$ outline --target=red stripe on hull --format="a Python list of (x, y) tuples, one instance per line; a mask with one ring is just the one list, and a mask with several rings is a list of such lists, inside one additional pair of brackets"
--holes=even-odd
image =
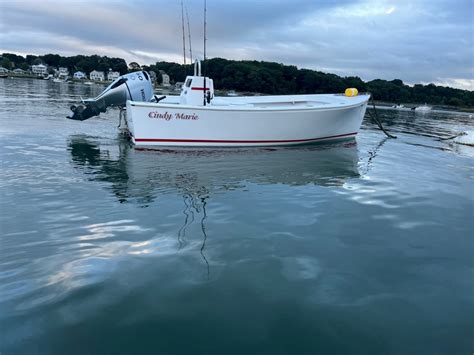
[(315, 141), (327, 139), (340, 138), (352, 136), (356, 136), (357, 132), (352, 133), (337, 135), (318, 138), (307, 139), (291, 140), (211, 140), (189, 139), (170, 139), (148, 138), (134, 138), (135, 142), (158, 142), (181, 143), (230, 143), (230, 144), (234, 143), (253, 144), (260, 143), (264, 144), (273, 143), (299, 143)]

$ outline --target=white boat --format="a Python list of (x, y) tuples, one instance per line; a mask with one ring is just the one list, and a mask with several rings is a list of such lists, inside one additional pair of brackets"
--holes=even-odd
[(368, 98), (363, 96), (348, 101), (344, 96), (328, 95), (303, 95), (286, 97), (278, 96), (246, 97), (236, 100), (215, 99), (211, 106), (181, 105), (176, 98), (168, 98), (159, 103), (152, 103), (127, 101), (126, 119), (133, 143), (139, 146), (149, 145), (188, 146), (243, 146), (284, 145), (352, 138), (358, 133), (365, 111)]
[(53, 79), (53, 75), (52, 74), (48, 74), (46, 73), (42, 75), (38, 75), (39, 80), (40, 79), (47, 80)]
[(244, 97), (214, 97), (213, 80), (201, 75), (199, 62), (196, 62), (194, 75), (187, 78), (179, 96), (168, 96), (157, 102), (127, 101), (126, 120), (131, 136), (132, 142), (138, 146), (253, 146), (298, 144), (352, 138), (357, 134), (364, 116), (369, 95), (348, 96), (331, 94), (321, 95), (250, 96)]
[(424, 104), (424, 105), (419, 106), (415, 108), (415, 112), (426, 113), (426, 112), (430, 112), (432, 109), (432, 107), (427, 105), (428, 104)]
[(132, 142), (137, 146), (261, 146), (304, 144), (323, 141), (330, 141), (354, 138), (357, 134), (364, 116), (370, 95), (364, 94), (358, 95), (356, 89), (348, 89), (345, 94), (228, 97), (214, 97), (213, 80), (201, 75), (200, 63), (196, 60), (194, 74), (187, 77), (179, 96), (154, 97), (149, 76), (146, 72), (140, 72), (128, 74), (116, 80), (97, 98), (84, 101), (85, 107), (71, 107), (74, 113), (72, 119), (83, 120), (104, 111), (108, 105), (122, 105), (126, 101), (125, 128), (129, 133)]
[(402, 109), (406, 109), (406, 107), (402, 104), (396, 104), (398, 105), (393, 105), (392, 108), (402, 110)]

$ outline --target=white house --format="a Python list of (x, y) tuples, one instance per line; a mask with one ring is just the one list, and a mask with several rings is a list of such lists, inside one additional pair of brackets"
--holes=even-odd
[(155, 84), (156, 82), (157, 77), (155, 72), (151, 70), (148, 73), (150, 74), (150, 78), (152, 83)]
[(120, 78), (120, 73), (116, 71), (109, 71), (107, 74), (107, 80), (111, 81), (116, 80), (119, 76)]
[(159, 71), (162, 77), (162, 86), (169, 87), (170, 85), (170, 79), (169, 75), (164, 72), (164, 71), (161, 70)]
[(25, 71), (20, 68), (17, 68), (13, 70), (13, 73), (18, 74), (25, 74)]
[(9, 70), (3, 67), (0, 67), (0, 73), (8, 73), (9, 71)]
[(84, 72), (78, 71), (74, 73), (74, 78), (77, 79), (84, 79), (86, 78), (86, 74)]
[(99, 71), (93, 70), (89, 75), (90, 80), (100, 81), (104, 81), (105, 79), (104, 73), (103, 71)]
[(68, 69), (65, 67), (59, 67), (59, 76), (62, 77), (67, 77), (69, 74)]
[(37, 64), (39, 65), (32, 65), (32, 72), (37, 75), (43, 75), (48, 73), (48, 68), (46, 65), (42, 64)]
[(68, 69), (65, 67), (59, 67), (59, 68), (54, 70), (54, 76), (60, 79), (67, 80), (69, 75)]

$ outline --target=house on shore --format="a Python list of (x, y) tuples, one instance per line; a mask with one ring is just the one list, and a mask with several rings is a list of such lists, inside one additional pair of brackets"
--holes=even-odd
[(162, 70), (160, 70), (159, 73), (161, 74), (162, 78), (162, 86), (167, 87), (171, 86), (170, 82), (170, 78), (168, 74), (167, 74)]
[(12, 71), (15, 74), (22, 75), (26, 74), (26, 71), (19, 68), (17, 68)]
[(86, 79), (86, 75), (85, 73), (81, 71), (78, 71), (74, 73), (73, 77), (76, 79)]
[(110, 70), (107, 74), (107, 80), (111, 81), (115, 80), (120, 77), (120, 73), (116, 71), (112, 71)]
[(152, 84), (155, 85), (156, 83), (157, 77), (155, 72), (151, 70), (147, 73), (149, 73)]
[(58, 78), (66, 80), (69, 76), (69, 72), (67, 68), (65, 67), (59, 67), (58, 70)]
[(32, 72), (38, 76), (43, 76), (46, 74), (48, 74), (48, 66), (43, 64), (40, 64), (36, 65), (32, 65), (31, 70)]
[(99, 81), (103, 81), (105, 80), (105, 76), (103, 71), (99, 71), (93, 70), (89, 75), (90, 80)]

